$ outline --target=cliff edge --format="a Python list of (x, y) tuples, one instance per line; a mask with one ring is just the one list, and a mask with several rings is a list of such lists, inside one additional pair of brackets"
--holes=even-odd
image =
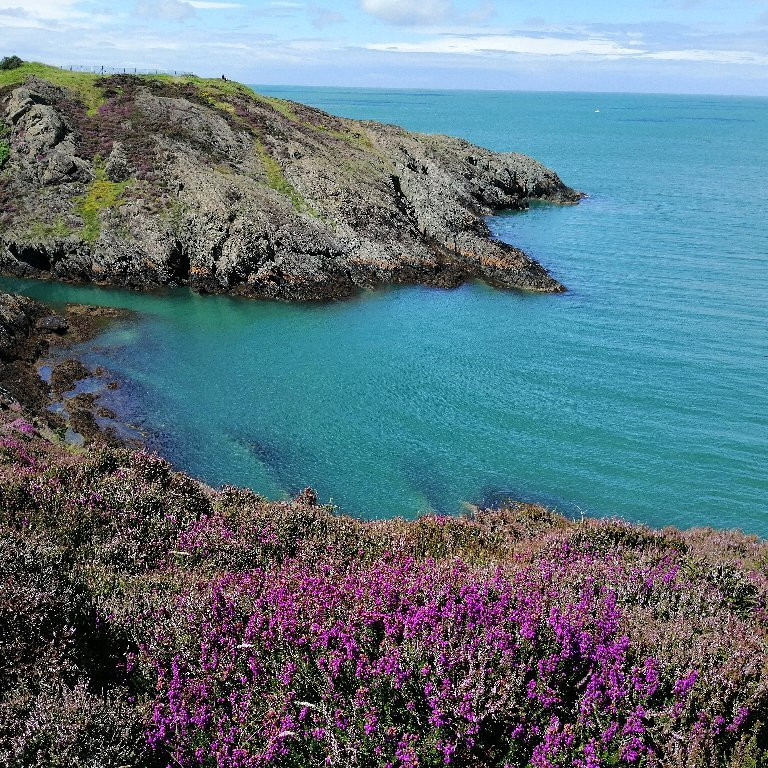
[(451, 287), (477, 277), (499, 287), (554, 292), (565, 290), (542, 266), (516, 248), (492, 239), (483, 217), (497, 210), (526, 208), (530, 199), (572, 204), (581, 198), (551, 171), (525, 155), (493, 153), (456, 138), (411, 133), (396, 126), (338, 118), (303, 105), (262, 96), (235, 82), (187, 77), (95, 76), (30, 63), (0, 76), (0, 270), (10, 274), (146, 288), (186, 284), (198, 291), (295, 300), (327, 299), (350, 295), (360, 288), (386, 283), (415, 282)]

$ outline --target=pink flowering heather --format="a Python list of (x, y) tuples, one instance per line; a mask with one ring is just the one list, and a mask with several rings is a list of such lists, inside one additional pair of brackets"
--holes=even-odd
[(210, 768), (357, 766), (365, 767), (576, 768), (756, 768), (768, 758), (768, 544), (754, 536), (701, 530), (656, 532), (617, 521), (570, 521), (539, 507), (519, 505), (462, 518), (431, 517), (366, 523), (335, 514), (306, 493), (292, 503), (274, 503), (236, 488), (213, 491), (174, 471), (165, 461), (145, 452), (94, 449), (76, 456), (16, 427), (0, 443), (0, 764), (37, 768), (42, 765)]
[[(170, 635), (162, 631), (147, 650), (157, 673), (158, 698), (148, 739), (153, 746), (170, 746), (176, 764), (247, 768), (270, 765), (444, 765), (553, 766), (666, 765), (682, 737), (686, 755), (733, 745), (749, 720), (752, 691), (727, 691), (727, 680), (709, 680), (725, 689), (717, 699), (694, 701), (699, 670), (685, 670), (629, 636), (619, 597), (641, 585), (643, 590), (672, 588), (666, 567), (646, 573), (598, 561), (591, 555), (564, 545), (527, 568), (477, 571), (459, 562), (418, 561), (393, 555), (368, 563), (294, 559), (277, 568), (227, 575), (180, 598), (174, 610), (181, 622)], [(757, 699), (765, 706), (764, 685)]]
[(10, 423), (7, 427), (11, 430), (14, 430), (25, 435), (36, 435), (36, 430), (34, 426), (23, 418), (18, 418)]

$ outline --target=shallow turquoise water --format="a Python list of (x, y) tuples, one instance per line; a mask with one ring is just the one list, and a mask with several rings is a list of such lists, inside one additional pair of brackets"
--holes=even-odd
[(261, 88), (349, 116), (388, 120), (413, 129), (454, 133), (495, 149), (525, 151), (557, 169), (566, 182), (591, 194), (579, 207), (538, 206), (527, 212), (497, 217), (490, 222), (494, 232), (538, 257), (571, 291), (564, 296), (520, 296), (473, 284), (454, 291), (409, 288), (385, 289), (340, 304), (296, 306), (173, 293), (165, 297), (6, 280), (1, 283), (48, 300), (84, 301), (130, 307), (142, 313), (137, 321), (111, 330), (85, 352), (129, 381), (116, 396), (118, 408), (149, 431), (153, 444), (183, 468), (211, 482), (249, 485), (273, 497), (310, 485), (349, 512), (375, 517), (459, 510), (462, 503), (513, 497), (545, 501), (571, 513), (618, 515), (656, 525), (717, 525), (768, 534), (768, 299), (768, 228), (765, 213), (768, 202), (768, 101), (733, 98), (571, 94), (469, 93)]

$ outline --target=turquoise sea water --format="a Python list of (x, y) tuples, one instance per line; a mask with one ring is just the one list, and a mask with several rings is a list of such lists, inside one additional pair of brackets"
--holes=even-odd
[(345, 511), (370, 517), (458, 511), (463, 501), (494, 501), (507, 497), (540, 500), (573, 514), (619, 515), (653, 525), (738, 527), (768, 536), (768, 173), (768, 101), (738, 98), (640, 95), (428, 92), (261, 87), (261, 91), (314, 104), (337, 114), (399, 123), (410, 129), (457, 134), (494, 149), (527, 152), (557, 170), (565, 181), (591, 195), (577, 207), (541, 206), (490, 220), (493, 232), (536, 256), (571, 290), (563, 296), (506, 294), (475, 283), (452, 292), (412, 287), (379, 290), (340, 304), (296, 306), (175, 293), (164, 297), (3, 279), (2, 284), (48, 300), (92, 302), (132, 307), (140, 317), (107, 333), (84, 351), (89, 361), (102, 363), (128, 381), (112, 404), (151, 434), (151, 444), (186, 470), (214, 484), (235, 482), (277, 498), (310, 484)]

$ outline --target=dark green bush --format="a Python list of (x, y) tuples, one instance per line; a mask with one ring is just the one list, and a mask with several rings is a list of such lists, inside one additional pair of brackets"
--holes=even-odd
[(10, 55), (12, 56), (7, 56), (0, 60), (0, 70), (7, 70), (16, 69), (23, 65), (23, 60), (15, 55)]

